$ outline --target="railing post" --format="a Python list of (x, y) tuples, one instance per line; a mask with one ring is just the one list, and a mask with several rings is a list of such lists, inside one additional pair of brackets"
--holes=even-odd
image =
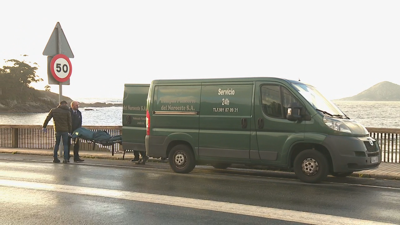
[(17, 128), (12, 128), (12, 148), (18, 148), (18, 143), (19, 135), (18, 137), (19, 131), (18, 133), (19, 129)]

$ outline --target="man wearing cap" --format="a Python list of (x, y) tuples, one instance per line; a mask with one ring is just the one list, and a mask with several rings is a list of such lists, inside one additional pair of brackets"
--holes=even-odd
[(72, 123), (70, 111), (66, 101), (61, 101), (59, 105), (55, 108), (51, 109), (43, 124), (43, 132), (47, 132), (46, 128), (49, 121), (53, 118), (53, 122), (54, 126), (56, 143), (54, 148), (53, 163), (58, 163), (61, 161), (57, 157), (60, 142), (63, 141), (64, 153), (64, 158), (63, 163), (69, 163), (69, 149), (68, 147), (69, 135), (72, 131)]

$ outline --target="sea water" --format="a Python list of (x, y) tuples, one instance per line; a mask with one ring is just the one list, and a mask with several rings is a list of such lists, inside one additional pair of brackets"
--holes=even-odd
[[(400, 128), (400, 119), (399, 115), (400, 107), (400, 102), (362, 101), (334, 101), (335, 104), (350, 118), (359, 122), (367, 127), (392, 128)], [(83, 126), (122, 126), (122, 107), (96, 107), (80, 108), (83, 119)], [(0, 124), (5, 125), (42, 125), (48, 113), (0, 113)], [(120, 103), (122, 102), (114, 99), (113, 103)]]

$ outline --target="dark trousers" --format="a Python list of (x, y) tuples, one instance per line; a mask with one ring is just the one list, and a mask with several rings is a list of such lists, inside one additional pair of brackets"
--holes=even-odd
[(69, 138), (68, 145), (68, 149), (70, 149), (71, 142), (73, 142), (74, 146), (73, 148), (74, 148), (73, 150), (74, 154), (73, 154), (74, 156), (74, 160), (80, 159), (79, 154), (79, 138), (73, 139), (72, 141), (72, 138)]
[(146, 151), (133, 151), (134, 157), (135, 159), (139, 159), (139, 154), (140, 154), (142, 158), (146, 157)]
[(55, 139), (56, 141), (54, 149), (54, 156), (53, 154), (54, 159), (58, 159), (57, 158), (59, 147), (61, 140), (62, 139), (64, 151), (64, 160), (67, 161), (69, 160), (69, 143), (68, 132), (55, 132)]

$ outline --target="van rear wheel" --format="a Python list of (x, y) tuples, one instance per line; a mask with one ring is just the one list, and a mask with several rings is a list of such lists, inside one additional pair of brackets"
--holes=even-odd
[(323, 181), (327, 177), (328, 173), (328, 163), (325, 156), (321, 153), (315, 150), (305, 150), (297, 155), (294, 161), (294, 171), (296, 175), (301, 181), (309, 183), (315, 183)]
[(171, 169), (175, 172), (180, 173), (188, 173), (192, 171), (194, 169), (195, 165), (195, 160), (194, 155), (192, 151), (187, 145), (183, 145), (181, 144), (182, 145), (177, 145), (172, 148), (169, 154), (168, 158)]

